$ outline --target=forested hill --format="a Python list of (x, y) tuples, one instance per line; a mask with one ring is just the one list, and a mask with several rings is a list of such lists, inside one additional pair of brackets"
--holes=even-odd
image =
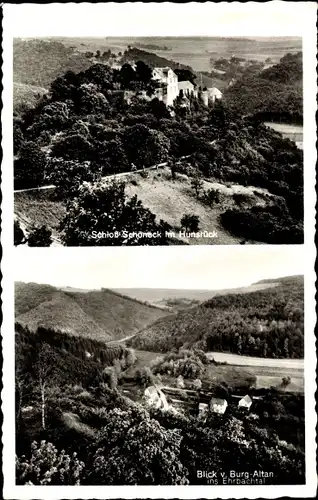
[(92, 64), (83, 53), (76, 52), (73, 47), (67, 47), (63, 43), (52, 40), (31, 39), (27, 40), (19, 39), (14, 39), (13, 44), (13, 80), (17, 83), (42, 87), (48, 89), (52, 81), (59, 76), (61, 76), (67, 71), (82, 72)]
[(206, 351), (232, 352), (237, 354), (281, 358), (302, 358), (304, 353), (303, 296), (303, 280), (298, 277), (289, 280), (285, 278), (279, 285), (264, 290), (243, 294), (229, 294), (221, 296), (216, 296), (200, 305), (159, 320), (145, 330), (130, 341), (131, 346), (141, 349), (166, 352), (175, 348), (186, 347), (197, 347)]
[(239, 79), (225, 91), (225, 96), (228, 104), (232, 109), (241, 114), (252, 114), (257, 116), (265, 121), (278, 121), (294, 123), (302, 123), (303, 109), (303, 85), (302, 52), (293, 54), (289, 53), (282, 57), (279, 63), (261, 71), (257, 74), (252, 74), (247, 70), (240, 79)]
[(273, 278), (261, 280), (254, 284), (271, 284), (269, 283), (276, 284), (287, 284), (285, 283), (298, 284), (303, 287), (304, 279), (303, 275), (292, 275), (294, 276), (289, 276), (277, 278)]
[(132, 47), (125, 51), (122, 57), (122, 63), (131, 63), (139, 60), (143, 62), (151, 67), (163, 67), (168, 66), (172, 68), (173, 70), (178, 69), (193, 71), (194, 70), (190, 66), (159, 56), (155, 53), (140, 49), (136, 47)]
[(73, 335), (85, 337), (101, 341), (115, 340), (133, 334), (166, 314), (161, 309), (146, 305), (133, 299), (116, 294), (106, 289), (84, 292), (66, 292), (52, 286), (33, 283), (18, 283), (15, 288), (15, 299), (16, 321), (32, 331), (36, 331), (39, 326), (47, 329), (64, 332)]

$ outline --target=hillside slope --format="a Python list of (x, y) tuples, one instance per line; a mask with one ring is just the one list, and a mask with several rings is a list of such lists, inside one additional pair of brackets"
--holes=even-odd
[(113, 338), (120, 338), (136, 332), (148, 325), (159, 318), (166, 316), (165, 312), (158, 308), (145, 304), (133, 299), (106, 289), (84, 293), (73, 292), (75, 293), (66, 292), (66, 295), (73, 298), (81, 308), (88, 316), (93, 317), (98, 325), (107, 325), (107, 329), (112, 332)]
[(250, 293), (250, 292), (264, 289), (278, 285), (272, 280), (268, 280), (268, 282), (259, 282), (246, 287), (234, 288), (218, 290), (219, 289), (214, 290), (212, 285), (211, 289), (200, 290), (184, 289), (156, 289), (148, 288), (114, 289), (116, 292), (159, 307), (165, 307), (172, 310), (176, 310), (198, 304), (201, 302), (207, 301), (217, 295), (221, 295), (239, 293)]
[(23, 109), (28, 108), (34, 107), (37, 100), (49, 91), (45, 88), (22, 83), (14, 82), (13, 85), (13, 108), (15, 112), (19, 112), (23, 106)]
[(72, 71), (76, 72), (83, 71), (91, 65), (90, 61), (82, 54), (76, 51), (71, 47), (67, 47), (62, 43), (53, 40), (21, 39), (14, 39), (13, 44), (13, 76), (14, 82), (35, 86), (48, 88), (53, 80), (57, 77), (62, 75), (67, 71)]
[(303, 98), (302, 81), (303, 77), (302, 62), (302, 52), (294, 54), (287, 54), (281, 58), (279, 63), (262, 71), (257, 75), (246, 73), (225, 91), (225, 95), (228, 105), (234, 110), (239, 113), (248, 114), (256, 114), (263, 120), (284, 122), (285, 123), (302, 123), (303, 105)]
[(299, 358), (303, 357), (303, 280), (297, 278), (286, 280), (274, 287), (247, 293), (230, 294), (216, 296), (200, 305), (185, 310), (157, 321), (130, 341), (130, 344), (139, 349), (166, 352), (174, 348), (187, 347), (185, 348), (198, 347), (206, 351), (232, 352), (236, 354), (249, 355), (265, 357), (290, 357)]
[(69, 334), (86, 337), (101, 341), (106, 341), (118, 339), (136, 332), (167, 314), (160, 309), (143, 304), (130, 298), (119, 295), (107, 290), (101, 290), (88, 292), (64, 291), (48, 285), (41, 285), (34, 283), (16, 283), (15, 293), (16, 321), (34, 332), (39, 327), (65, 332)]

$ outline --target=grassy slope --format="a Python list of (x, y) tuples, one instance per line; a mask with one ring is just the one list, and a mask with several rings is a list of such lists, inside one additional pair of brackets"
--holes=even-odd
[[(129, 197), (136, 194), (145, 207), (149, 208), (157, 217), (158, 221), (162, 219), (166, 221), (174, 228), (177, 234), (180, 229), (180, 219), (184, 213), (194, 213), (200, 217), (200, 226), (199, 230), (212, 232), (216, 230), (218, 234), (218, 238), (200, 238), (182, 239), (188, 244), (238, 244), (242, 239), (233, 236), (225, 230), (219, 221), (219, 215), (229, 208), (236, 206), (232, 198), (234, 193), (241, 193), (251, 195), (251, 203), (263, 204), (263, 200), (255, 195), (256, 190), (261, 193), (266, 191), (259, 188), (246, 187), (237, 185), (230, 187), (217, 183), (204, 181), (204, 189), (217, 189), (221, 194), (223, 198), (221, 203), (211, 208), (197, 200), (190, 186), (190, 180), (185, 176), (179, 176), (179, 180), (171, 181), (169, 171), (159, 171), (158, 173), (150, 172), (148, 177), (144, 179), (137, 174), (137, 185), (127, 184), (126, 192)], [(63, 204), (52, 199), (50, 191), (29, 191), (14, 194), (14, 210), (20, 221), (28, 228), (34, 225), (46, 225), (51, 228), (54, 238), (58, 240), (57, 225), (64, 215), (65, 211)]]
[(48, 89), (52, 81), (59, 76), (63, 75), (66, 71), (70, 70), (76, 72), (82, 71), (88, 68), (91, 64), (89, 60), (82, 54), (78, 53), (72, 48), (53, 40), (44, 41), (39, 39), (15, 39), (13, 46), (13, 76), (14, 82), (41, 87)]
[(76, 335), (87, 336), (102, 341), (119, 338), (132, 334), (167, 314), (160, 309), (148, 306), (132, 299), (115, 294), (107, 290), (79, 293), (81, 292), (64, 292), (59, 289), (46, 285), (17, 283), (15, 291), (16, 317), (17, 321), (33, 330), (40, 326), (59, 330)]
[(73, 49), (53, 40), (48, 41), (29, 39), (14, 39), (13, 46), (13, 78), (14, 84), (13, 91), (14, 109), (18, 110), (21, 104), (26, 105), (34, 105), (38, 95), (44, 94), (49, 88), (52, 81), (56, 78), (63, 75), (67, 70), (78, 72), (86, 70), (92, 63), (82, 54)]
[(18, 109), (22, 102), (26, 107), (33, 107), (38, 99), (40, 97), (49, 91), (45, 88), (38, 86), (31, 85), (23, 83), (13, 82), (13, 106), (14, 110), (18, 110)]
[(31, 331), (36, 330), (40, 326), (75, 335), (81, 336), (85, 336), (102, 341), (108, 341), (111, 337), (111, 333), (106, 330), (106, 328), (102, 328), (90, 317), (86, 314), (76, 302), (62, 292), (58, 291), (53, 294), (52, 299), (43, 302), (33, 309), (17, 317), (17, 321), (24, 326), (28, 326)]
[(46, 225), (50, 228), (55, 239), (59, 237), (56, 228), (63, 217), (65, 212), (63, 203), (54, 200), (50, 198), (50, 191), (42, 191), (34, 191), (15, 193), (14, 196), (14, 210), (15, 214), (25, 227), (29, 229), (34, 225)]
[[(150, 173), (147, 179), (139, 177), (137, 186), (131, 184), (127, 186), (126, 192), (130, 196), (137, 195), (145, 207), (149, 208), (153, 213), (157, 215), (158, 220), (162, 219), (169, 223), (177, 232), (180, 230), (180, 220), (183, 214), (188, 213), (199, 215), (200, 223), (199, 231), (217, 232), (218, 238), (192, 238), (184, 240), (189, 244), (238, 244), (243, 239), (233, 236), (224, 229), (219, 220), (219, 216), (228, 208), (233, 207), (233, 203), (232, 194), (241, 192), (252, 194), (254, 188), (247, 188), (239, 186), (228, 188), (220, 183), (204, 182), (204, 189), (217, 189), (223, 196), (222, 202), (212, 208), (202, 203), (196, 199), (190, 186), (190, 180), (186, 177), (173, 181), (168, 178), (168, 174), (162, 173), (160, 177), (154, 173)], [(254, 202), (262, 203), (262, 201), (254, 197)]]
[(138, 331), (148, 324), (166, 315), (161, 309), (145, 305), (131, 298), (122, 296), (116, 294), (109, 290), (102, 290), (83, 293), (71, 293), (67, 292), (67, 295), (73, 298), (87, 315), (91, 316), (100, 325), (107, 325), (107, 328), (114, 333), (116, 338), (123, 337)]

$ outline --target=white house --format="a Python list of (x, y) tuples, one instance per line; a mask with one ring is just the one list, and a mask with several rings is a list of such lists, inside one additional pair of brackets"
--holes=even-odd
[(169, 407), (168, 403), (164, 394), (161, 390), (154, 386), (149, 386), (149, 387), (145, 389), (144, 396), (147, 404), (156, 408), (161, 408), (167, 410)]
[(250, 408), (252, 404), (252, 400), (250, 396), (248, 395), (246, 395), (239, 401), (238, 406), (241, 408), (245, 408), (250, 409)]
[(208, 99), (214, 103), (216, 101), (214, 100), (222, 99), (223, 95), (221, 91), (215, 87), (213, 87), (207, 89), (208, 95)]
[(214, 103), (217, 99), (218, 100), (222, 99), (223, 95), (222, 92), (217, 89), (218, 88), (212, 87), (214, 88), (207, 88), (206, 90), (202, 90), (200, 96), (201, 94), (201, 99), (205, 106), (208, 106), (210, 102)]
[(153, 73), (152, 78), (158, 81), (166, 86), (166, 94), (164, 100), (167, 106), (172, 106), (175, 99), (179, 94), (178, 83), (178, 78), (171, 68), (167, 67), (157, 67), (153, 69)]
[(210, 408), (212, 412), (220, 414), (224, 414), (226, 410), (228, 404), (226, 400), (218, 398), (212, 398), (210, 402)]
[(198, 415), (202, 420), (206, 420), (207, 415), (209, 410), (209, 408), (208, 404), (204, 403), (199, 403), (199, 415)]
[(189, 81), (181, 81), (183, 82), (178, 82), (178, 87), (179, 95), (188, 96), (193, 95), (197, 97), (198, 92), (197, 91), (193, 84)]

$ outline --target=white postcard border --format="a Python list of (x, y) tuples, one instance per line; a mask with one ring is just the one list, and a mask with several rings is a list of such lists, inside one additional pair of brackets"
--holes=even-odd
[[(316, 253), (314, 244), (315, 188), (314, 167), (316, 163), (316, 126), (314, 113), (316, 108), (316, 17), (317, 11), (315, 2), (267, 2), (263, 4), (252, 2), (246, 3), (197, 4), (192, 2), (188, 4), (115, 4), (25, 4), (4, 6), (3, 71), (3, 99), (2, 122), (3, 138), (2, 187), (2, 231), (1, 240), (3, 251), (2, 278), (3, 322), (2, 326), (3, 370), (2, 410), (4, 415), (3, 432), (3, 463), (4, 485), (3, 495), (5, 499), (112, 498), (250, 498), (307, 497), (315, 496), (317, 484), (316, 465), (316, 418), (314, 394), (316, 390), (315, 375), (316, 360), (314, 330), (316, 321), (315, 308), (315, 285), (314, 264)], [(305, 372), (306, 444), (306, 485), (274, 486), (132, 486), (16, 486), (14, 475), (14, 339), (13, 331), (14, 319), (14, 287), (12, 277), (15, 259), (24, 257), (13, 245), (12, 108), (12, 36), (46, 36), (62, 34), (69, 36), (83, 36), (89, 34), (97, 36), (103, 13), (126, 16), (120, 28), (109, 20), (103, 23), (104, 30), (109, 29), (109, 36), (160, 35), (188, 36), (192, 35), (213, 36), (223, 35), (220, 30), (209, 31), (209, 16), (215, 15), (223, 24), (227, 20), (232, 36), (246, 35), (294, 35), (303, 37), (304, 67), (304, 150), (305, 215), (305, 239), (304, 252), (307, 265), (305, 275)], [(93, 252), (94, 249), (65, 249), (64, 251)], [(32, 16), (39, 17), (36, 24), (31, 22)], [(128, 259), (130, 250), (124, 249)], [(151, 17), (151, 26), (146, 25)], [(177, 251), (185, 252), (181, 246)], [(153, 252), (162, 251), (157, 247)], [(104, 249), (109, 252), (117, 249)], [(66, 30), (72, 28), (72, 34)]]

